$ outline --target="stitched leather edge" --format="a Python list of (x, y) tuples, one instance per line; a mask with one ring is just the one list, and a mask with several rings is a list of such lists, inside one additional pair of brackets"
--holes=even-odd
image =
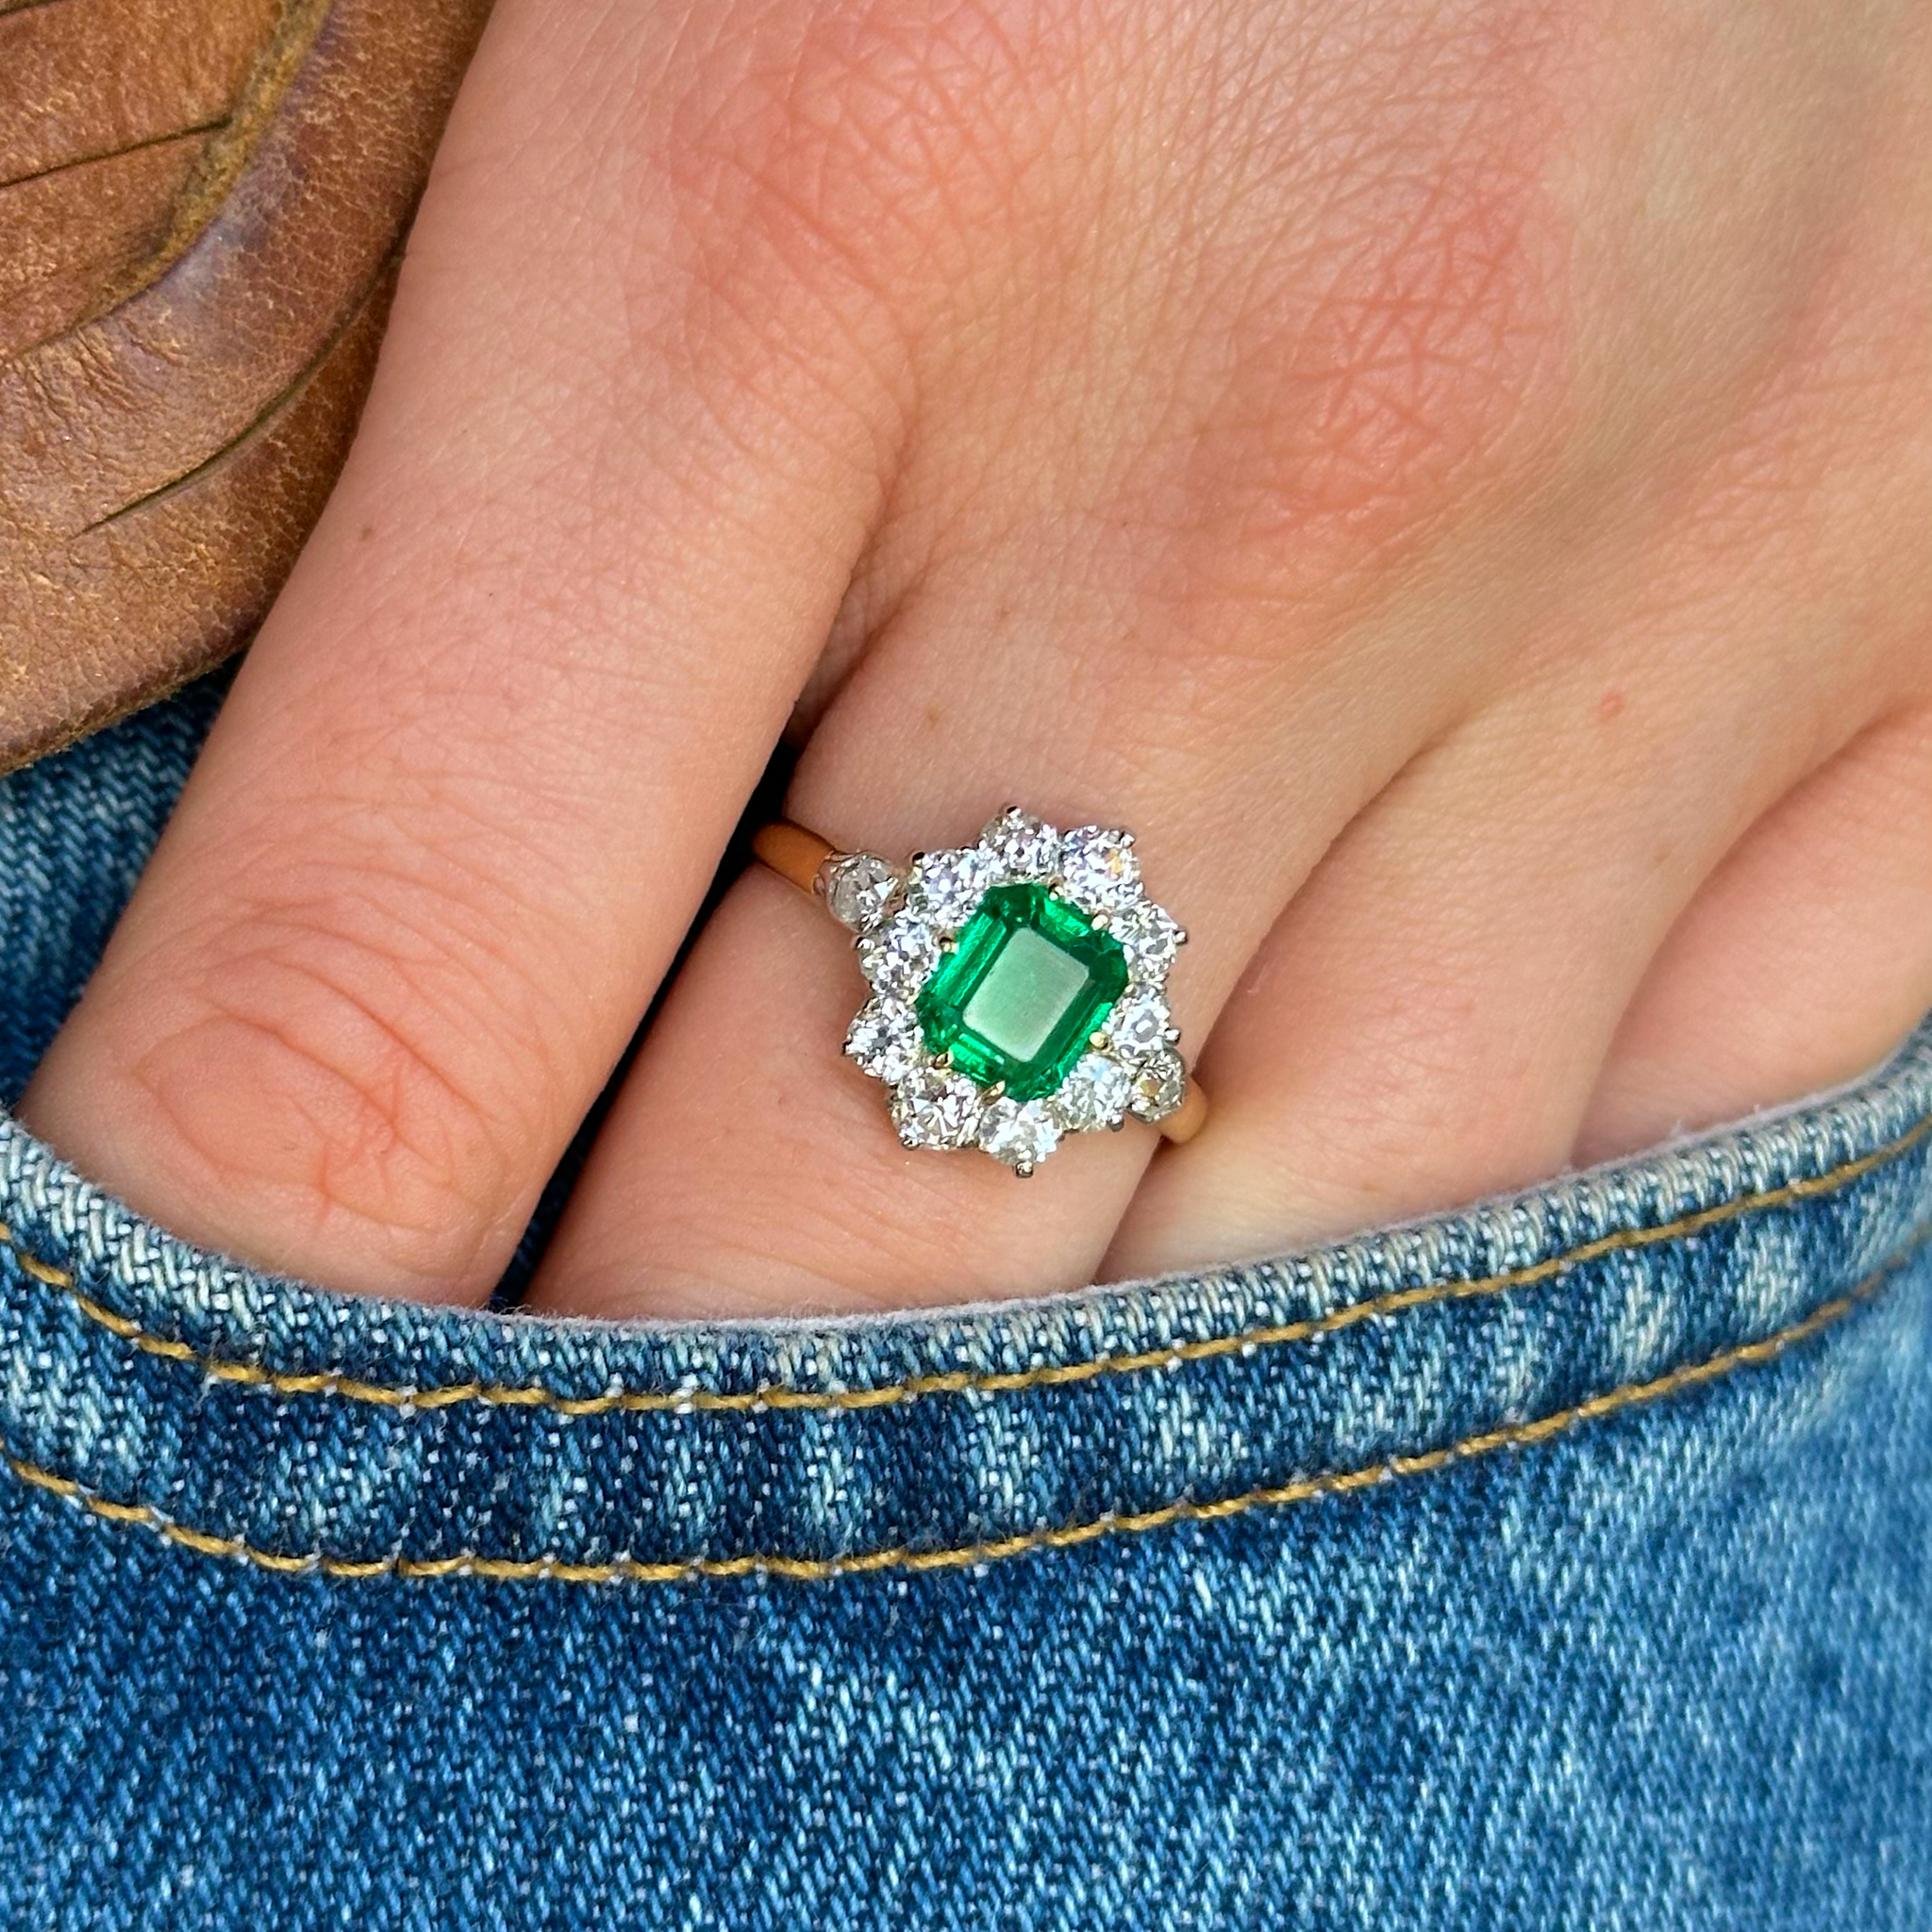
[(1692, 1235), (1753, 1212), (1828, 1193), (1903, 1156), (1932, 1133), (1930, 1114), (1889, 1142), (1821, 1174), (1737, 1197), (1652, 1226), (1619, 1229), (1532, 1264), (1487, 1275), (1393, 1291), (1312, 1317), (1152, 1348), (1008, 1372), (948, 1371), (858, 1389), (807, 1389), (773, 1383), (749, 1391), (613, 1389), (594, 1396), (571, 1397), (542, 1384), (515, 1385), (471, 1382), (425, 1388), (388, 1384), (325, 1372), (290, 1373), (196, 1351), (182, 1341), (153, 1332), (84, 1292), (72, 1273), (37, 1257), (6, 1224), (0, 1224), (0, 1244), (11, 1249), (27, 1276), (66, 1295), (85, 1317), (148, 1355), (192, 1367), (209, 1380), (269, 1389), (288, 1396), (320, 1395), (381, 1407), (436, 1409), (468, 1404), (541, 1408), (567, 1417), (611, 1413), (756, 1412), (770, 1409), (858, 1410), (888, 1407), (941, 1394), (994, 1395), (1084, 1383), (1108, 1376), (1139, 1374), (1257, 1350), (1299, 1344), (1367, 1322), (1438, 1303), (1478, 1298), (1542, 1282), (1614, 1253), (1643, 1249)]
[(319, 1551), (292, 1556), (194, 1529), (143, 1505), (114, 1502), (5, 1450), (0, 1457), (15, 1478), (109, 1522), (141, 1527), (196, 1554), (239, 1561), (279, 1575), (319, 1575), (341, 1580), (470, 1578), (506, 1582), (551, 1581), (571, 1585), (662, 1584), (766, 1576), (788, 1581), (821, 1581), (889, 1572), (918, 1573), (977, 1567), (1041, 1551), (1071, 1548), (1109, 1536), (1141, 1534), (1184, 1522), (1206, 1523), (1352, 1492), (1400, 1478), (1423, 1475), (1501, 1451), (1543, 1443), (1584, 1423), (1659, 1401), (1749, 1367), (1765, 1365), (1832, 1326), (1873, 1298), (1932, 1240), (1928, 1226), (1881, 1267), (1800, 1320), (1755, 1342), (1740, 1344), (1648, 1380), (1628, 1383), (1541, 1418), (1473, 1434), (1436, 1450), (1398, 1456), (1348, 1471), (1324, 1473), (1206, 1503), (1184, 1497), (1158, 1507), (955, 1547), (924, 1550), (900, 1545), (829, 1559), (768, 1554), (650, 1564), (625, 1557), (607, 1563), (566, 1562), (548, 1556), (519, 1560), (471, 1554), (421, 1559), (397, 1553), (369, 1561), (339, 1558)]

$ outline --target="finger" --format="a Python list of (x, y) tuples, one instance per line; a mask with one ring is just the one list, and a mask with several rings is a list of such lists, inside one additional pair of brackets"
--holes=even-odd
[[(882, 1090), (840, 1058), (838, 1046), (866, 993), (848, 941), (816, 906), (766, 874), (753, 873), (730, 893), (687, 961), (607, 1124), (544, 1263), (533, 1301), (580, 1313), (723, 1313), (955, 1298), (1088, 1280), (1156, 1142), (1151, 1129), (1070, 1134), (1024, 1184), (980, 1152), (908, 1151), (895, 1137)], [(1065, 827), (1100, 820), (1133, 829), (1146, 891), (1191, 932), (1168, 988), (1186, 1052), (1207, 1030), (1251, 949), (1319, 848), (1434, 723), (1442, 693), (1420, 677), (1362, 733), (1342, 728), (1354, 693), (1310, 654), (1275, 671), (1293, 694), (1257, 695), (1254, 668), (1214, 670), (1182, 653), (1129, 660), (1104, 676), (1072, 640), (1104, 635), (1100, 621), (1057, 611), (1047, 645), (974, 653), (965, 641), (997, 628), (996, 608), (1046, 618), (1022, 589), (1057, 575), (1009, 558), (990, 568), (977, 595), (960, 584), (868, 659), (820, 725), (796, 775), (790, 809), (834, 839), (889, 854), (971, 841), (1008, 791)], [(1169, 734), (1160, 723), (1181, 710), (1184, 679), (1190, 730)]]
[(1730, 853), (1674, 926), (1620, 1024), (1577, 1137), (1577, 1158), (1591, 1162), (1824, 1089), (1874, 1065), (1932, 1006), (1932, 716), (1919, 710), (1874, 727), (1766, 814)]
[(875, 506), (887, 407), (864, 319), (824, 276), (802, 298), (797, 258), (729, 224), (733, 247), (708, 258), (683, 245), (693, 185), (665, 165), (675, 91), (654, 88), (680, 33), (707, 30), (648, 9), (548, 9), (512, 0), (499, 10), (470, 75), (414, 237), (381, 370), (351, 462), (299, 569), (254, 648), (158, 856), (88, 992), (23, 1103), (27, 1122), (131, 1203), (190, 1238), (342, 1288), (478, 1298), (488, 1291), (560, 1149), (640, 1019), (831, 621)]
[(1205, 1136), (1156, 1162), (1103, 1268), (1113, 1278), (1258, 1254), (1431, 1210), (1541, 1178), (1571, 1161), (1612, 1039), (1666, 936), (1732, 844), (1779, 798), (1924, 679), (1924, 585), (1894, 476), (1916, 455), (1866, 407), (1840, 408), (1843, 395), (1884, 397), (1900, 351), (1890, 329), (1840, 325), (1864, 311), (1822, 295), (1829, 320), (1696, 458), (1660, 502), (1622, 507), (1568, 555), (1519, 652), (1521, 681), (1353, 824), (1262, 947), (1203, 1059), (1217, 1112)]
[[(1015, 800), (1058, 824), (1131, 827), (1150, 891), (1191, 931), (1171, 985), (1185, 1046), (1202, 1040), (1252, 947), (1328, 841), (1424, 741), (1478, 701), (1513, 574), (1494, 566), (1521, 525), (1507, 513), (1541, 487), (1564, 408), (1565, 301), (1518, 97), (1496, 65), (1452, 75), (1429, 53), (1402, 90), (1375, 92), (1391, 137), (1337, 197), (1332, 145), (1250, 125), (1248, 91), (1224, 105), (1243, 167), (1170, 193), (1171, 169), (1141, 178), (1136, 111), (1096, 123), (1072, 85), (1049, 97), (1066, 110), (1026, 132), (1026, 167), (957, 249), (974, 269), (963, 322), (921, 384), (919, 427), (869, 564), (857, 662), (807, 746), (789, 809), (837, 841), (894, 856), (971, 840), (991, 809)], [(589, 1313), (710, 1313), (1010, 1292), (1088, 1280), (1151, 1151), (1148, 1131), (1073, 1135), (1023, 1184), (977, 1153), (907, 1152), (894, 1138), (880, 1091), (839, 1060), (838, 1044), (864, 990), (838, 936), (808, 906), (758, 876), (744, 881), (703, 934), (603, 1130), (535, 1289), (538, 1305)], [(891, 147), (930, 113), (931, 91), (898, 106)], [(983, 154), (1012, 154), (1012, 131), (972, 115)]]
[(1629, 706), (1608, 719), (1575, 702), (1566, 679), (1557, 697), (1545, 690), (1483, 717), (1406, 774), (1347, 831), (1259, 950), (1201, 1062), (1216, 1112), (1201, 1140), (1162, 1157), (1132, 1206), (1105, 1265), (1109, 1279), (1264, 1253), (1506, 1190), (1565, 1166), (1607, 1043), (1661, 937), (1771, 779), (1764, 749), (1710, 715), (1694, 740)]

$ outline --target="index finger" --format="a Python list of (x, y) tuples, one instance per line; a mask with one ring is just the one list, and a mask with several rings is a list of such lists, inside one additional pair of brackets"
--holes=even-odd
[[(89, 990), (24, 1100), (24, 1117), (93, 1176), (187, 1238), (340, 1287), (480, 1299), (494, 1282), (550, 1170), (634, 1028), (702, 897), (719, 854), (834, 618), (875, 508), (895, 405), (863, 290), (808, 261), (809, 236), (756, 206), (757, 187), (679, 147), (705, 61), (750, 58), (733, 43), (702, 44), (739, 16), (671, 20), (656, 9), (548, 9), (512, 0), (495, 17), (464, 89), (408, 254), (391, 335), (355, 452), (311, 544), (252, 652), (151, 868)], [(728, 244), (690, 242), (694, 198)]]

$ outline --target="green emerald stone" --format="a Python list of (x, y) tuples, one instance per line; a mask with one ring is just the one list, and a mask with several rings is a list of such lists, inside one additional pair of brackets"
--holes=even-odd
[(984, 1087), (1001, 1083), (1012, 1098), (1024, 1102), (1054, 1091), (1084, 1052), (1128, 981), (1126, 956), (1116, 940), (1093, 927), (1077, 908), (1040, 883), (1000, 886), (988, 892), (917, 1000), (916, 1011), (928, 1050), (949, 1056), (955, 1068)]

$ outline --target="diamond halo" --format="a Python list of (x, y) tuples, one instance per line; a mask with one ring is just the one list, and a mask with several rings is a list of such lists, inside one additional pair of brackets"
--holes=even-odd
[(1188, 1085), (1166, 992), (1167, 974), (1186, 932), (1144, 892), (1131, 833), (1093, 824), (1063, 832), (1015, 807), (991, 819), (974, 845), (919, 855), (903, 870), (870, 853), (838, 854), (821, 878), (828, 908), (852, 932), (871, 994), (855, 1017), (844, 1050), (859, 1069), (887, 1087), (897, 1136), (907, 1147), (979, 1148), (1024, 1176), (1072, 1134), (1119, 1128), (1131, 1117), (1158, 1124), (1182, 1108)]

